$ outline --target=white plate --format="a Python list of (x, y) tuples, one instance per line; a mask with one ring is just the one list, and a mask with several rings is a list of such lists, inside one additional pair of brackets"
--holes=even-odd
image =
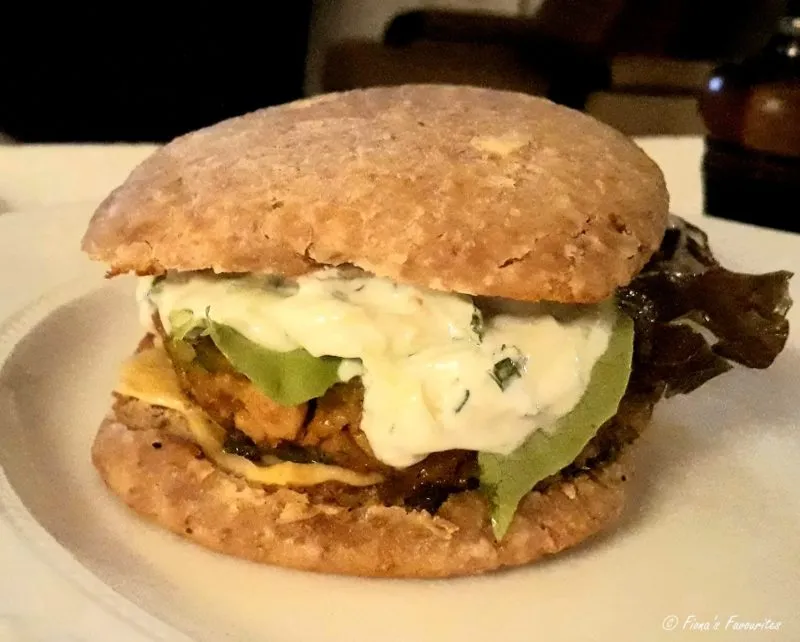
[[(130, 279), (107, 282), (73, 248), (87, 218), (79, 209), (59, 216), (59, 247), (36, 245), (43, 217), (0, 219), (0, 269), (4, 291), (14, 305), (46, 293), (3, 325), (0, 337), (0, 518), (0, 545), (15, 546), (35, 564), (49, 568), (62, 593), (71, 593), (68, 613), (56, 601), (48, 606), (54, 619), (47, 639), (182, 640), (356, 641), (617, 640), (699, 639), (690, 624), (721, 622), (715, 638), (741, 638), (727, 622), (781, 622), (779, 631), (749, 632), (757, 640), (800, 640), (800, 571), (800, 403), (800, 337), (795, 331), (786, 350), (771, 369), (761, 372), (739, 370), (717, 379), (693, 394), (661, 404), (654, 424), (639, 445), (631, 503), (619, 529), (571, 553), (528, 568), (477, 578), (446, 581), (390, 581), (338, 578), (269, 568), (213, 554), (138, 519), (105, 491), (89, 462), (90, 441), (107, 406), (118, 363), (140, 338)], [(755, 271), (785, 268), (800, 272), (800, 237), (709, 220), (704, 222), (719, 257), (731, 267)], [(26, 579), (0, 578), (0, 596), (10, 604)], [(70, 627), (72, 637), (54, 632), (56, 626)], [(800, 302), (800, 277), (793, 284), (794, 298)], [(790, 313), (794, 325), (800, 321), (800, 306)], [(70, 618), (70, 613), (82, 613), (80, 628)], [(0, 605), (0, 641), (6, 625)], [(10, 540), (9, 527), (26, 545)]]

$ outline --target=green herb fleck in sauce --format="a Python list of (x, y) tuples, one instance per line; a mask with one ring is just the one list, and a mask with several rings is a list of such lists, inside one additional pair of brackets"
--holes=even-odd
[(499, 386), (501, 390), (505, 391), (511, 383), (513, 379), (521, 376), (520, 367), (519, 362), (514, 360), (509, 357), (506, 357), (495, 363), (492, 371), (490, 375), (495, 382)]
[(465, 389), (465, 393), (463, 398), (455, 409), (453, 413), (457, 414), (463, 409), (470, 397), (470, 391)]
[(482, 314), (478, 308), (474, 308), (473, 311), (471, 321), (471, 328), (473, 332), (477, 335), (479, 342), (482, 341), (484, 333), (484, 324)]

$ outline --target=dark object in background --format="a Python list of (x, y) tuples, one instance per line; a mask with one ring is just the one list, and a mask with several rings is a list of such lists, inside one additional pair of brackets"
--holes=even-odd
[[(542, 95), (558, 102), (581, 110), (592, 92), (613, 88), (613, 65), (620, 55), (646, 56), (654, 60), (680, 61), (717, 60), (745, 53), (761, 46), (784, 7), (783, 0), (580, 0), (546, 0), (533, 17), (515, 17), (443, 10), (418, 10), (397, 15), (386, 27), (383, 44), (364, 41), (347, 41), (336, 44), (327, 52), (322, 81), (325, 91), (410, 82), (463, 82)], [(687, 94), (685, 87), (644, 86), (639, 91), (656, 95)]]
[(710, 215), (768, 227), (800, 232), (800, 218), (797, 214), (800, 201), (800, 0), (789, 4), (789, 13), (780, 23), (778, 31), (763, 50), (739, 62), (722, 65), (712, 73), (700, 103), (702, 115), (709, 130), (703, 162), (705, 210)]
[(601, 50), (594, 45), (563, 39), (539, 30), (537, 20), (483, 14), (446, 11), (425, 10), (405, 13), (397, 16), (388, 26), (384, 35), (384, 44), (397, 49), (410, 46), (419, 41), (424, 41), (503, 46), (512, 50), (522, 66), (536, 70), (546, 77), (549, 87), (546, 93), (551, 100), (577, 109), (582, 109), (590, 91), (609, 85), (610, 77), (607, 62)]
[(217, 5), (212, 13), (194, 5), (191, 12), (173, 16), (165, 12), (147, 14), (145, 7), (127, 7), (118, 15), (98, 10), (88, 13), (70, 4), (68, 16), (55, 16), (50, 8), (38, 7), (38, 16), (20, 16), (18, 6), (3, 9), (4, 24), (0, 40), (0, 130), (22, 142), (143, 141), (163, 142), (185, 132), (261, 107), (290, 101), (302, 95), (311, 0), (295, 0), (283, 3), (269, 3), (257, 11)]

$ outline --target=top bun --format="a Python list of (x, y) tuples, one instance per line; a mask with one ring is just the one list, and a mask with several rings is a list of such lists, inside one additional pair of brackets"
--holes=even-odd
[(278, 272), (292, 277), (327, 265), (351, 264), (399, 282), (443, 290), (532, 301), (593, 302), (609, 297), (617, 286), (627, 283), (642, 267), (661, 242), (667, 221), (668, 197), (661, 171), (634, 143), (621, 134), (583, 114), (525, 94), (463, 86), (409, 85), (333, 93), (253, 112), (177, 138), (151, 155), (97, 208), (83, 240), (83, 248), (92, 258), (109, 263), (113, 274), (132, 271), (141, 274), (210, 269), (220, 272)]

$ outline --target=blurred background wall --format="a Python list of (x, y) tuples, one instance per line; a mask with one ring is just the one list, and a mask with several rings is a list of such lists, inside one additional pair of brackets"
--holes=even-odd
[(4, 8), (0, 46), (0, 131), (19, 141), (164, 141), (189, 130), (261, 107), (324, 91), (409, 82), (457, 82), (513, 89), (543, 96), (588, 112), (629, 134), (686, 134), (704, 131), (697, 113), (697, 97), (714, 63), (748, 54), (764, 42), (785, 4), (780, 0), (295, 0), (250, 6), (219, 4), (174, 15), (148, 12), (139, 5), (89, 10), (74, 4), (63, 10), (19, 5)]
[(309, 95), (323, 90), (322, 75), (328, 50), (343, 41), (358, 41), (381, 42), (385, 30), (395, 17), (415, 10), (426, 9), (438, 9), (457, 12), (473, 12), (493, 15), (516, 16), (534, 13), (544, 0), (463, 0), (317, 0), (314, 4), (314, 11), (310, 27), (309, 52), (306, 71), (305, 90)]

